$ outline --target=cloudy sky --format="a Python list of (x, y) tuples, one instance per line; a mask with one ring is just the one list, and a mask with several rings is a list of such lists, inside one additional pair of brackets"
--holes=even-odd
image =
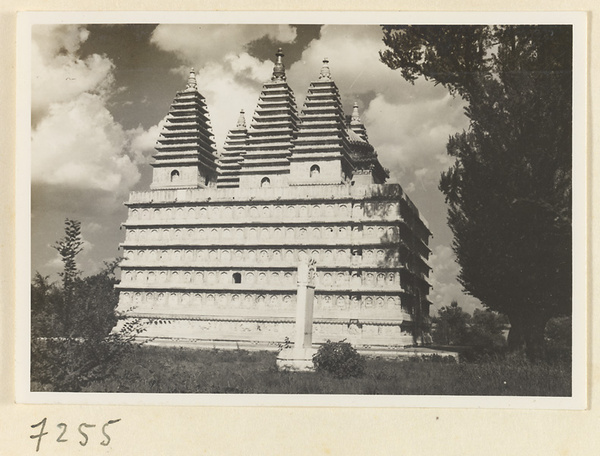
[(104, 262), (119, 256), (118, 245), (125, 238), (120, 226), (126, 219), (125, 201), (130, 191), (147, 189), (151, 178), (151, 157), (161, 124), (177, 90), (183, 89), (191, 66), (196, 69), (199, 90), (207, 99), (218, 149), (222, 148), (227, 131), (234, 126), (240, 109), (245, 109), (248, 122), (255, 108), (262, 84), (270, 78), (275, 50), (282, 46), (288, 80), (300, 108), (311, 80), (317, 79), (323, 58), (329, 58), (332, 76), (340, 91), (347, 114), (358, 101), (362, 119), (383, 165), (391, 170), (391, 181), (400, 183), (428, 221), (433, 234), (430, 263), (432, 267), (430, 300), (434, 303), (433, 313), (456, 298), (465, 310), (472, 310), (478, 301), (463, 294), (456, 278), (459, 269), (451, 249), (451, 233), (446, 223), (446, 205), (437, 187), (440, 173), (452, 163), (444, 150), (449, 136), (468, 127), (461, 100), (451, 97), (445, 89), (420, 79), (413, 85), (404, 81), (400, 74), (379, 62), (378, 51), (383, 48), (381, 27), (348, 25), (139, 25), (33, 25), (32, 38), (32, 269), (57, 280), (62, 264), (52, 244), (63, 235), (65, 217), (80, 220), (85, 244), (78, 263), (86, 275), (97, 271)]

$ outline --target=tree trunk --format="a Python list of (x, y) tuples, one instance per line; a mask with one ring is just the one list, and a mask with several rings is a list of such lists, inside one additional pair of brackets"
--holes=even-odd
[(521, 309), (508, 313), (509, 320), (511, 325), (507, 341), (509, 351), (513, 352), (525, 348), (526, 357), (530, 360), (535, 361), (543, 358), (545, 349), (545, 328), (549, 318), (545, 313), (532, 311), (527, 309), (538, 309), (542, 306), (532, 306), (531, 304), (523, 303), (528, 308), (524, 310)]
[(546, 325), (549, 318), (544, 315), (539, 314), (537, 315), (527, 315), (525, 323), (525, 341), (527, 358), (532, 361), (543, 359), (545, 352), (545, 342), (544, 338)]

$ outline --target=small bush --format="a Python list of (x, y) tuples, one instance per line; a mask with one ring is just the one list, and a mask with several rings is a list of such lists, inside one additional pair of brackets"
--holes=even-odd
[(317, 371), (325, 371), (337, 378), (359, 377), (364, 374), (365, 366), (365, 359), (352, 347), (350, 343), (344, 341), (334, 342), (328, 341), (321, 346), (317, 352), (313, 357), (313, 362)]
[(291, 340), (290, 340), (288, 336), (285, 336), (283, 343), (279, 343), (278, 346), (280, 352), (285, 349), (288, 349), (293, 347), (293, 344)]

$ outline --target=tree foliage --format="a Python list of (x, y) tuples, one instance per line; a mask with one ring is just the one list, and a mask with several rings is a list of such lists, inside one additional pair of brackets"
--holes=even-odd
[(438, 312), (438, 316), (433, 318), (434, 328), (432, 332), (432, 336), (434, 343), (444, 345), (464, 345), (468, 343), (468, 327), (471, 317), (468, 313), (463, 311), (456, 301), (453, 301), (450, 306), (444, 306)]
[(476, 360), (486, 355), (504, 353), (506, 342), (503, 332), (507, 325), (508, 321), (504, 315), (488, 310), (475, 309), (473, 315), (463, 311), (456, 301), (453, 301), (450, 306), (444, 306), (438, 312), (438, 316), (433, 318), (434, 325), (432, 333), (434, 344), (460, 346), (464, 349), (460, 355), (467, 360)]
[(503, 349), (506, 345), (506, 341), (503, 332), (507, 326), (508, 320), (504, 315), (488, 310), (475, 309), (471, 321), (469, 331), (468, 344), (481, 350), (489, 352), (496, 352)]
[(63, 301), (63, 296), (62, 291), (55, 283), (51, 283), (48, 276), (43, 276), (38, 272), (35, 273), (31, 286), (31, 327), (32, 335), (39, 337), (47, 337), (64, 334), (62, 315)]
[(101, 338), (107, 335), (117, 323), (116, 309), (118, 304), (119, 293), (115, 286), (118, 282), (115, 273), (122, 258), (117, 258), (109, 262), (105, 262), (103, 268), (100, 272), (77, 281), (74, 292), (74, 298), (77, 305), (74, 311), (77, 315), (77, 321), (86, 321), (85, 325), (79, 327), (76, 331), (76, 336)]
[(412, 81), (421, 76), (443, 86), (467, 102), (466, 115), (470, 121), (469, 129), (450, 138), (446, 152), (455, 159), (453, 166), (441, 176), (440, 187), (449, 206), (448, 221), (454, 236), (453, 246), (461, 270), (459, 279), (465, 290), (489, 308), (507, 314), (511, 324), (509, 346), (518, 349), (524, 342), (530, 357), (540, 356), (546, 322), (554, 316), (571, 314), (571, 151), (572, 30), (570, 26), (474, 26), (385, 26), (383, 41), (389, 48), (381, 53), (381, 60), (391, 68), (400, 70), (405, 79)]
[(32, 388), (55, 391), (78, 391), (93, 382), (108, 377), (118, 366), (119, 361), (131, 348), (135, 338), (144, 328), (136, 321), (129, 321), (118, 332), (112, 331), (118, 321), (115, 312), (118, 302), (118, 293), (115, 289), (117, 279), (115, 273), (121, 258), (104, 264), (104, 268), (96, 274), (82, 278), (76, 266), (76, 256), (83, 249), (79, 222), (67, 220), (64, 238), (55, 246), (63, 259), (64, 269), (60, 274), (62, 287), (36, 272), (31, 286), (31, 374)]
[(62, 277), (62, 295), (63, 299), (61, 313), (64, 329), (68, 333), (73, 329), (72, 320), (73, 302), (75, 282), (80, 275), (75, 258), (82, 250), (83, 242), (81, 236), (81, 225), (79, 221), (68, 219), (65, 220), (65, 236), (53, 246), (58, 252), (64, 265), (63, 270), (59, 275)]

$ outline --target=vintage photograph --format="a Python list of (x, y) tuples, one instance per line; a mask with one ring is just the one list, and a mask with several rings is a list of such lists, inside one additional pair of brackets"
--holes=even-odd
[[(584, 147), (574, 150), (574, 71), (574, 25), (569, 23), (413, 24), (33, 23), (30, 31), (31, 127), (30, 299), (28, 380), (30, 393), (185, 393), (189, 394), (522, 397), (572, 398), (575, 381), (585, 387), (585, 379), (573, 376), (574, 336), (585, 332), (585, 291), (574, 271), (574, 225), (583, 226), (582, 211), (573, 211), (573, 163), (585, 155)], [(575, 282), (583, 299), (573, 300)]]

